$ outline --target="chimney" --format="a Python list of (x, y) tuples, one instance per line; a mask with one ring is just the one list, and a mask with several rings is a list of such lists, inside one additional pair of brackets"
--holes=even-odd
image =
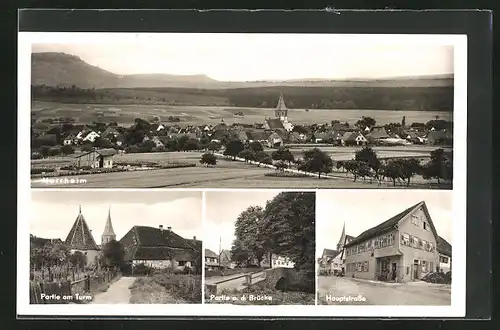
[(163, 225), (159, 225), (159, 229), (162, 233), (163, 231)]
[(193, 236), (193, 240), (196, 240), (196, 236)]
[(170, 227), (167, 227), (167, 230), (170, 231), (172, 230), (172, 227), (168, 226)]

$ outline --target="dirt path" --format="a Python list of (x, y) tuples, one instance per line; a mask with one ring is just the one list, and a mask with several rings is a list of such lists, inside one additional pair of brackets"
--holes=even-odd
[(131, 296), (131, 293), (129, 287), (135, 282), (135, 277), (122, 277), (114, 283), (113, 282), (106, 292), (100, 293), (94, 296), (92, 303), (95, 304), (128, 304)]

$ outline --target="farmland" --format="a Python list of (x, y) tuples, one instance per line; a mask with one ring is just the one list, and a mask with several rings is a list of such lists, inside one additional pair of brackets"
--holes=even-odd
[[(131, 171), (101, 174), (84, 175), (78, 178), (87, 180), (87, 182), (73, 185), (61, 184), (50, 185), (50, 187), (87, 188), (155, 188), (169, 187), (178, 188), (184, 187), (195, 188), (337, 188), (377, 188), (377, 183), (370, 183), (359, 180), (355, 183), (352, 177), (342, 171), (334, 169), (328, 178), (320, 179), (313, 177), (273, 177), (266, 175), (275, 171), (275, 170), (242, 162), (219, 159), (217, 165), (213, 167), (207, 167), (199, 164), (201, 152), (163, 152), (159, 153), (145, 153), (123, 154), (115, 157), (115, 163), (148, 161), (158, 163), (167, 162), (186, 162), (197, 163), (196, 167)], [(375, 148), (380, 158), (391, 157), (428, 157), (430, 152), (434, 148), (427, 146), (412, 146), (410, 147), (380, 147)], [(343, 160), (352, 159), (357, 148), (351, 147), (321, 147), (335, 160)], [(62, 166), (71, 162), (72, 157), (58, 157), (31, 161), (33, 166)], [(412, 188), (428, 188), (433, 185), (419, 176), (414, 176)], [(31, 184), (35, 188), (48, 187), (46, 183), (33, 179)], [(306, 147), (290, 149), (297, 157)], [(383, 184), (389, 188), (393, 185), (388, 182)]]
[[(180, 122), (174, 122), (179, 125), (200, 125), (219, 124), (223, 119), (226, 124), (240, 123), (245, 124), (263, 123), (266, 117), (274, 117), (274, 108), (248, 108), (212, 106), (181, 106), (132, 104), (128, 105), (92, 104), (70, 104), (32, 101), (32, 119), (40, 120), (57, 117), (73, 117), (77, 123), (91, 123), (95, 121), (108, 122), (113, 121), (125, 126), (132, 125), (136, 117), (150, 120), (157, 116), (164, 122), (168, 123), (168, 116), (180, 117)], [(408, 123), (419, 122), (424, 123), (438, 116), (442, 119), (452, 121), (452, 112), (426, 111), (412, 111), (337, 109), (288, 109), (288, 118), (292, 123), (301, 125), (319, 123), (328, 123), (333, 120), (346, 121), (351, 123), (357, 121), (361, 115), (376, 118), (377, 124), (382, 125), (394, 122), (400, 122), (404, 115)], [(236, 116), (236, 112), (243, 112), (243, 116)]]

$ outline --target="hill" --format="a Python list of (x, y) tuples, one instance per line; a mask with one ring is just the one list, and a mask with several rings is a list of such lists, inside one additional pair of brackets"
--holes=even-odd
[(434, 87), (448, 87), (453, 86), (453, 75), (405, 77), (397, 77), (382, 79), (366, 79), (332, 80), (312, 78), (308, 79), (297, 79), (281, 81), (226, 82), (214, 80), (204, 75), (139, 74), (129, 75), (119, 75), (91, 65), (76, 56), (63, 53), (33, 53), (31, 62), (32, 66), (32, 85), (39, 86), (43, 85), (54, 87), (58, 86), (65, 87), (75, 86), (82, 89), (93, 88), (99, 89), (104, 88), (183, 88), (206, 89), (224, 89), (290, 86), (291, 87)]

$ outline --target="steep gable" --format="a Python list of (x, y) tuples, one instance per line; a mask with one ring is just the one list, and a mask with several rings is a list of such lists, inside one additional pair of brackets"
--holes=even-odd
[(80, 211), (65, 241), (71, 250), (100, 250), (96, 243), (86, 222), (80, 208)]

